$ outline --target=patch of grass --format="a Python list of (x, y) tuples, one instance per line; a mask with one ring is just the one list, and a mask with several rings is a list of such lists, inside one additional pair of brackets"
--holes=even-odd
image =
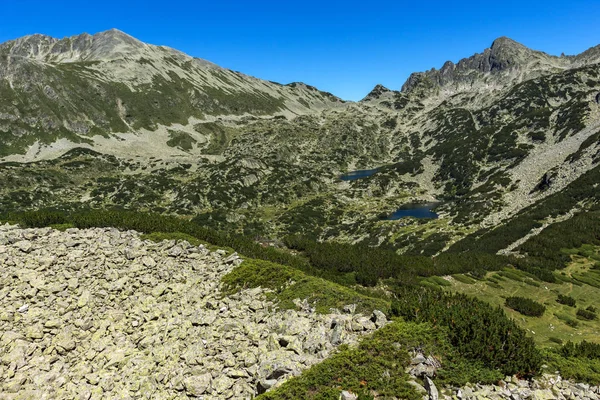
[(48, 226), (51, 228), (61, 231), (65, 231), (68, 229), (76, 227), (73, 224), (69, 223), (64, 223), (62, 224), (55, 224)]
[(377, 308), (387, 314), (390, 304), (388, 300), (366, 296), (355, 291), (324, 279), (308, 275), (298, 270), (282, 265), (255, 259), (246, 259), (241, 265), (222, 278), (222, 282), (233, 292), (241, 288), (248, 288), (261, 287), (274, 290), (270, 297), (279, 301), (279, 307), (286, 309), (296, 309), (293, 299), (307, 299), (309, 303), (314, 306), (319, 313), (328, 313), (330, 308), (336, 308), (341, 309), (344, 305), (357, 304), (357, 311), (367, 315)]
[[(600, 320), (582, 321), (577, 319), (575, 308), (557, 302), (557, 295), (567, 296), (576, 300), (577, 306), (584, 309), (590, 305), (600, 304), (600, 290), (594, 286), (574, 280), (573, 276), (586, 276), (594, 264), (591, 260), (587, 260), (583, 263), (574, 261), (566, 268), (560, 272), (554, 272), (558, 279), (556, 283), (538, 282), (540, 287), (532, 286), (523, 280), (507, 279), (500, 287), (496, 287), (497, 283), (486, 281), (467, 284), (455, 279), (450, 290), (470, 295), (494, 305), (502, 306), (507, 315), (515, 320), (520, 327), (528, 329), (538, 345), (545, 347), (555, 347), (551, 337), (560, 339), (564, 342), (585, 340), (590, 341), (598, 341), (597, 333), (600, 328)], [(540, 317), (532, 317), (524, 316), (504, 305), (506, 298), (512, 296), (529, 297), (546, 306), (547, 312)], [(504, 270), (502, 274), (507, 277)], [(519, 274), (524, 272), (514, 271)]]
[(458, 281), (462, 283), (470, 285), (475, 283), (478, 281), (466, 275), (462, 274), (456, 274), (458, 275), (453, 275), (453, 278)]
[(452, 286), (452, 283), (442, 277), (437, 276), (433, 276), (427, 278), (420, 283), (426, 282), (434, 284), (440, 286)]

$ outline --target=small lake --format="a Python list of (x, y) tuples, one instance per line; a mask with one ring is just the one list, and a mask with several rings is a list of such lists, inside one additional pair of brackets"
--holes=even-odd
[(417, 203), (415, 204), (408, 204), (404, 205), (397, 210), (393, 213), (386, 219), (391, 220), (397, 220), (404, 217), (425, 218), (437, 219), (439, 217), (438, 214), (432, 211), (430, 211), (441, 203)]
[(368, 177), (374, 174), (379, 170), (377, 169), (371, 169), (369, 170), (360, 170), (349, 172), (340, 176), (341, 181), (352, 181)]

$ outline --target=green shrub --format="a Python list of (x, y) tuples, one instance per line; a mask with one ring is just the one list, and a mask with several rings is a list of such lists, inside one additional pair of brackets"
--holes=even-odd
[(571, 341), (567, 342), (561, 349), (561, 354), (565, 357), (583, 357), (591, 359), (600, 359), (600, 344), (588, 342), (585, 340), (577, 344), (572, 343)]
[(410, 287), (399, 287), (395, 289), (397, 300), (392, 303), (392, 314), (400, 316), (408, 320), (418, 322), (430, 322), (446, 331), (450, 342), (459, 354), (468, 360), (481, 363), (506, 375), (520, 374), (528, 376), (537, 373), (541, 364), (541, 357), (531, 338), (527, 337), (526, 332), (509, 319), (501, 308), (495, 308), (479, 300), (458, 294), (447, 294), (441, 291)]
[(573, 298), (567, 295), (558, 294), (557, 302), (561, 304), (566, 305), (571, 307), (575, 307), (576, 305), (576, 300)]
[(508, 297), (505, 302), (506, 306), (524, 315), (536, 317), (539, 317), (543, 315), (546, 309), (545, 306), (531, 299), (520, 297)]
[(557, 344), (561, 345), (563, 344), (563, 340), (559, 338), (555, 337), (551, 337), (553, 336), (549, 337), (549, 341)]
[(477, 282), (476, 280), (466, 275), (462, 274), (456, 274), (458, 275), (453, 275), (453, 278), (458, 281), (465, 284), (473, 284)]
[(578, 318), (585, 320), (595, 320), (597, 316), (595, 312), (590, 311), (586, 309), (587, 310), (582, 309), (578, 309), (576, 314)]
[(403, 370), (409, 365), (410, 357), (407, 350), (432, 343), (434, 335), (431, 328), (424, 324), (420, 325), (395, 322), (384, 327), (369, 337), (362, 339), (357, 348), (352, 349), (345, 347), (327, 359), (304, 372), (300, 376), (289, 380), (279, 387), (258, 397), (258, 399), (301, 399), (305, 398), (326, 399), (337, 399), (342, 390), (348, 390), (366, 399), (370, 397), (371, 390), (376, 390), (382, 397), (415, 400), (422, 398), (408, 382), (408, 376)]
[(562, 353), (561, 349), (555, 350), (546, 350), (544, 354), (545, 360), (549, 367), (548, 371), (559, 371), (563, 379), (568, 379), (580, 382), (585, 382), (594, 385), (600, 384), (600, 360), (596, 358), (592, 359), (584, 357), (570, 356), (565, 357)]

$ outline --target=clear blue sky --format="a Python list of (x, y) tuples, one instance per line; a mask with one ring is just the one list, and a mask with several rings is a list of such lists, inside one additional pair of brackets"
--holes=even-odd
[(284, 83), (302, 81), (346, 99), (357, 100), (363, 97), (378, 83), (398, 90), (411, 72), (441, 67), (445, 60), (457, 61), (487, 47), (499, 36), (508, 36), (530, 47), (552, 54), (575, 54), (600, 43), (600, 0), (490, 1), (377, 1), (322, 1), (196, 0), (145, 1), (103, 0), (94, 2), (65, 0), (0, 0), (0, 42), (34, 33), (42, 33), (61, 38), (85, 32), (94, 33), (115, 27), (145, 42), (169, 46), (228, 68), (261, 78)]

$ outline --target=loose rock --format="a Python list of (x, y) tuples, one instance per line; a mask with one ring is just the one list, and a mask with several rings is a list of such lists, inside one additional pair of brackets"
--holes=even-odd
[[(14, 393), (13, 398), (55, 398), (59, 389), (63, 398), (168, 398), (197, 397), (206, 399), (249, 398), (282, 382), (323, 359), (339, 344), (355, 344), (361, 335), (371, 333), (386, 317), (376, 313), (370, 318), (353, 313), (316, 314), (307, 301), (298, 299), (299, 310), (273, 311), (277, 305), (265, 299), (265, 290), (257, 287), (227, 296), (221, 290), (220, 279), (243, 261), (235, 253), (227, 257), (224, 251), (211, 252), (184, 242), (167, 241), (159, 243), (141, 240), (137, 232), (120, 232), (114, 229), (70, 229), (64, 232), (47, 229), (22, 229), (5, 225), (0, 231), (1, 255), (12, 262), (0, 268), (0, 287), (8, 289), (0, 299), (0, 393)], [(360, 328), (355, 332), (351, 330), (353, 323)]]

